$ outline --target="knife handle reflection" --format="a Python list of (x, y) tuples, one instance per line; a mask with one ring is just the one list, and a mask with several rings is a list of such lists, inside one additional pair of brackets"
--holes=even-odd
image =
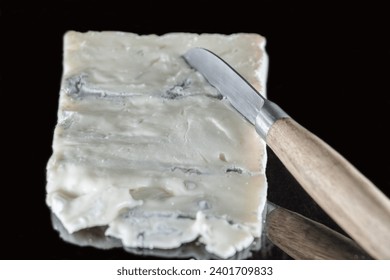
[(362, 250), (353, 240), (321, 224), (307, 218), (299, 214), (283, 208), (278, 207), (268, 213), (266, 220), (266, 229), (267, 237), (277, 246), (294, 259), (301, 259), (312, 260), (316, 259), (329, 260), (348, 260), (371, 259), (369, 255)]
[(267, 134), (266, 141), (269, 146), (306, 191), (345, 232), (373, 257), (380, 259), (390, 259), (390, 200), (364, 176), (344, 158), (328, 145), (316, 136), (301, 126), (291, 118), (283, 118), (277, 120), (270, 128)]

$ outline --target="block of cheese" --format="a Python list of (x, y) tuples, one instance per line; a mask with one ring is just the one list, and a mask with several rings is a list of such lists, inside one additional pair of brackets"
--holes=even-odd
[(69, 233), (97, 226), (107, 226), (106, 235), (120, 239), (124, 247), (170, 249), (195, 240), (203, 244), (210, 253), (222, 258), (227, 258), (248, 247), (256, 237), (261, 235), (262, 227), (261, 218), (265, 204), (267, 187), (265, 175), (266, 152), (264, 143), (257, 135), (254, 128), (238, 113), (234, 110), (215, 88), (208, 84), (201, 74), (188, 66), (181, 56), (191, 47), (204, 47), (218, 54), (239, 71), (247, 80), (264, 93), (267, 70), (267, 56), (264, 49), (265, 39), (257, 34), (235, 34), (231, 35), (170, 33), (162, 36), (114, 32), (94, 32), (80, 33), (72, 31), (64, 36), (64, 68), (59, 100), (58, 121), (54, 134), (53, 153), (47, 165), (47, 203)]

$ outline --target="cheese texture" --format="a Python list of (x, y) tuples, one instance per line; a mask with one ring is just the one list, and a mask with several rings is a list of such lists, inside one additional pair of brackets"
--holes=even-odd
[(262, 229), (262, 212), (265, 206), (267, 185), (265, 175), (266, 152), (264, 143), (257, 135), (254, 128), (222, 98), (221, 94), (204, 80), (202, 75), (187, 65), (182, 56), (191, 47), (204, 47), (221, 56), (259, 90), (265, 93), (265, 82), (267, 70), (267, 57), (264, 50), (265, 38), (255, 34), (235, 34), (231, 35), (174, 33), (161, 36), (114, 32), (94, 32), (80, 33), (71, 31), (64, 36), (64, 69), (59, 101), (58, 120), (54, 135), (53, 152), (47, 167), (47, 203), (69, 233), (97, 226), (107, 226), (106, 235), (120, 239), (125, 247), (156, 248), (162, 249), (177, 248), (182, 244), (196, 240), (204, 244), (207, 250), (219, 257), (227, 258), (248, 247), (256, 237), (260, 237)]

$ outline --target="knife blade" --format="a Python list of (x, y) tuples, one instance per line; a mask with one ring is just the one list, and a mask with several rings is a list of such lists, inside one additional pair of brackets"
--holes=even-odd
[(243, 77), (224, 61), (216, 55), (208, 50), (201, 48), (193, 48), (184, 55), (185, 60), (194, 68), (202, 74), (210, 84), (216, 88), (221, 94), (227, 98), (234, 108), (248, 120), (251, 124), (255, 125), (257, 131), (264, 139), (271, 125), (276, 119), (289, 117), (280, 107), (265, 98), (248, 83)]
[(202, 48), (192, 48), (184, 54), (184, 58), (190, 66), (201, 73), (211, 85), (215, 87), (223, 96), (227, 98), (233, 107), (255, 126), (257, 132), (306, 191), (354, 240), (374, 258), (383, 259), (390, 259), (390, 200), (371, 182), (343, 157), (323, 141), (300, 125), (294, 120), (277, 105), (265, 98), (258, 92), (229, 65), (219, 57), (210, 51)]

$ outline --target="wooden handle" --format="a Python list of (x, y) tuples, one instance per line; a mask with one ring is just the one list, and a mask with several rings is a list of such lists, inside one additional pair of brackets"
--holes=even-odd
[(277, 208), (267, 215), (266, 233), (269, 239), (277, 246), (294, 259), (327, 259), (331, 260), (360, 259), (371, 259), (369, 255), (364, 252), (353, 240), (321, 224), (304, 217), (294, 212), (281, 208)]
[(267, 135), (267, 143), (291, 173), (314, 200), (364, 249), (372, 256), (379, 259), (390, 259), (390, 200), (354, 167), (345, 159), (323, 141), (289, 118), (277, 120), (270, 129)]

